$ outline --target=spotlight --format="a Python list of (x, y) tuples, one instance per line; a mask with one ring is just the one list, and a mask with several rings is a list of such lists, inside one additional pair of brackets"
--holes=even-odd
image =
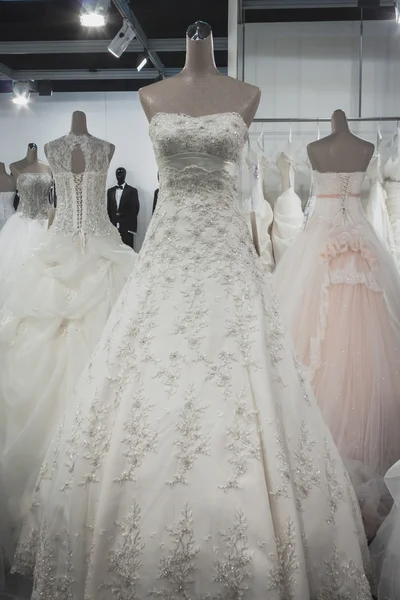
[(109, 52), (119, 59), (128, 47), (131, 42), (136, 36), (135, 32), (131, 26), (128, 21), (124, 20), (123, 26), (109, 45), (108, 48)]
[(31, 91), (30, 86), (30, 81), (21, 82), (15, 81), (13, 84), (13, 99), (14, 104), (21, 106), (25, 106), (29, 103)]
[(148, 59), (147, 56), (144, 56), (143, 59), (140, 55), (137, 67), (137, 71), (139, 71), (140, 72), (147, 63)]
[(105, 26), (110, 6), (110, 0), (82, 0), (82, 6), (81, 10), (80, 19), (82, 26), (87, 27), (100, 27)]

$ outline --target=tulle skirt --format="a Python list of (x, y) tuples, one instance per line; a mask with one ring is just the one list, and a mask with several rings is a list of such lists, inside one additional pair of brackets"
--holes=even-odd
[(277, 198), (274, 207), (274, 219), (272, 229), (272, 241), (275, 260), (277, 265), (286, 251), (300, 232), (303, 224), (304, 217), (299, 196), (294, 192), (293, 188), (289, 188)]
[(400, 460), (390, 469), (385, 478), (387, 486), (394, 500), (394, 504), (391, 513), (384, 522), (377, 535), (370, 547), (370, 549), (377, 587), (376, 593), (379, 600), (399, 600), (400, 596), (400, 484)]
[(0, 377), (5, 425), (4, 479), (6, 486), (7, 508), (12, 515), (17, 534), (20, 522), (31, 503), (33, 490), (45, 452), (69, 400), (75, 383), (97, 342), (112, 308), (132, 269), (135, 258), (134, 251), (121, 243), (118, 232), (108, 236), (90, 236), (83, 247), (81, 238), (51, 234), (49, 229), (48, 239), (22, 268), (14, 287), (13, 292), (0, 314)]
[(383, 247), (366, 219), (360, 216), (360, 222), (332, 227), (331, 223), (314, 217), (286, 253), (276, 272), (276, 283), (282, 309), (289, 321), (296, 348), (302, 361), (308, 368), (319, 405), (349, 471), (361, 505), (367, 533), (372, 538), (391, 506), (391, 499), (383, 480), (386, 470), (400, 458), (400, 281), (393, 259)]
[(0, 308), (11, 294), (12, 287), (21, 266), (32, 253), (33, 249), (45, 238), (44, 234), (47, 229), (47, 219), (31, 219), (18, 212), (12, 215), (3, 226), (0, 233)]

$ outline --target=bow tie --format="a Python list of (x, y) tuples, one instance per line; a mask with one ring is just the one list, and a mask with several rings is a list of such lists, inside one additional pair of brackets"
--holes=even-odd
[(123, 185), (117, 185), (116, 187), (119, 189), (123, 190)]

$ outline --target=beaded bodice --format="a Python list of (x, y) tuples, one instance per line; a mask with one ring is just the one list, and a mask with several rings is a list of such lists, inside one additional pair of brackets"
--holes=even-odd
[(49, 194), (52, 183), (52, 175), (49, 173), (21, 173), (17, 179), (17, 187), (20, 201), (19, 202), (18, 211), (24, 216), (33, 219), (47, 219), (49, 206)]
[(244, 143), (248, 134), (247, 126), (240, 115), (236, 113), (225, 113), (194, 117), (185, 114), (159, 113), (154, 116), (150, 124), (150, 136), (153, 143), (159, 169), (160, 183), (159, 203), (181, 205), (188, 203), (188, 210), (198, 213), (197, 206), (205, 213), (205, 211), (218, 209), (222, 202), (232, 204), (233, 199), (237, 204), (237, 182), (238, 168)]
[[(71, 234), (75, 233), (105, 235), (116, 232), (108, 217), (106, 203), (106, 181), (111, 153), (111, 144), (90, 135), (81, 135), (69, 134), (46, 145), (46, 154), (55, 178), (57, 197), (57, 207), (56, 216), (51, 230), (62, 233)], [(81, 152), (84, 158), (85, 168), (84, 172), (77, 174), (72, 172), (72, 158), (75, 150)]]
[(313, 176), (315, 187), (316, 202), (313, 216), (324, 219), (337, 221), (338, 223), (345, 222), (353, 215), (360, 214), (364, 214), (360, 196), (361, 189), (365, 176), (365, 172), (343, 173), (322, 173), (314, 171)]

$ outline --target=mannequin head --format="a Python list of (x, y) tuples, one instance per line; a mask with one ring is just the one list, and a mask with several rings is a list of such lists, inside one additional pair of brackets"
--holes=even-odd
[(116, 171), (116, 177), (118, 184), (119, 185), (123, 185), (121, 184), (125, 183), (126, 175), (126, 169), (122, 167), (118, 167)]
[(201, 21), (196, 21), (195, 23), (191, 24), (188, 28), (186, 33), (187, 37), (193, 41), (207, 39), (211, 32), (211, 26), (205, 22)]

